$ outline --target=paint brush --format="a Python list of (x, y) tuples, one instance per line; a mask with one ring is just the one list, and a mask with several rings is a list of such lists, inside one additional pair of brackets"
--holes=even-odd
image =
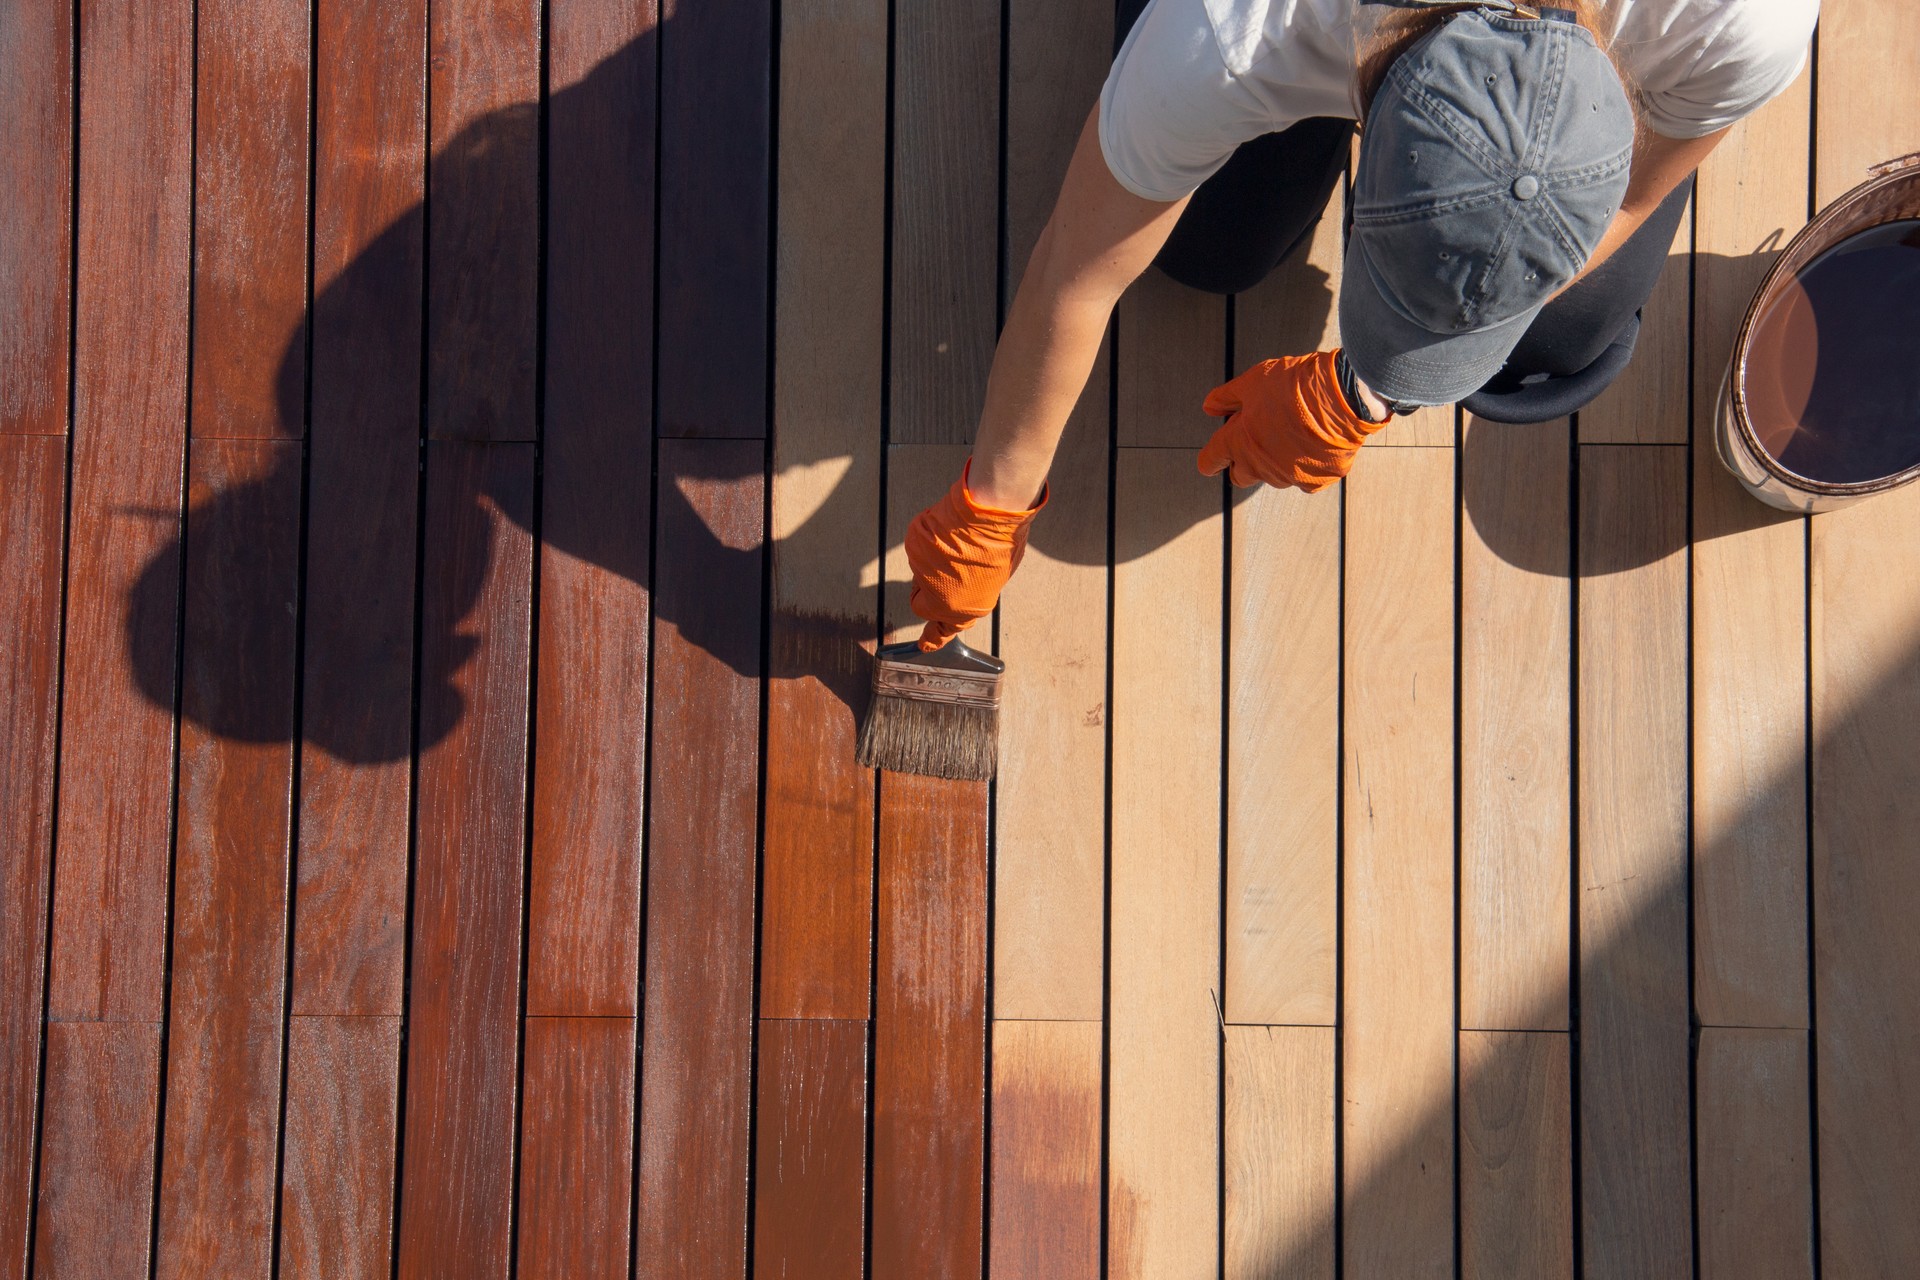
[(914, 640), (881, 647), (875, 655), (872, 699), (861, 729), (857, 752), (861, 766), (950, 779), (988, 780), (997, 768), (1000, 682), (1006, 666), (999, 658), (975, 651), (956, 637), (938, 649), (924, 653)]

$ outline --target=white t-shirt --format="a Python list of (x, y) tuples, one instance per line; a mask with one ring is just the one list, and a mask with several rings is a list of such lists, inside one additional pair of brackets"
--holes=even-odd
[[(1171, 202), (1192, 193), (1242, 142), (1316, 116), (1356, 117), (1350, 51), (1359, 0), (1152, 0), (1115, 59), (1100, 98), (1099, 137), (1108, 166), (1120, 183), (1143, 198)], [(1641, 118), (1657, 134), (1678, 139), (1700, 137), (1736, 122), (1785, 89), (1802, 69), (1818, 11), (1818, 0), (1610, 0), (1613, 52), (1639, 90)]]

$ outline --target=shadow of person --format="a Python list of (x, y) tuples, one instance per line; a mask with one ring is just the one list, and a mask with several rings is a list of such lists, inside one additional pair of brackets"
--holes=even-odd
[[(433, 608), (420, 607), (422, 521), (465, 540), (510, 519), (537, 527), (543, 555), (564, 554), (647, 590), (656, 537), (678, 539), (669, 554), (714, 569), (712, 581), (759, 586), (763, 552), (836, 559), (810, 567), (855, 591), (878, 553), (875, 545), (846, 545), (847, 509), (867, 501), (852, 470), (818, 508), (767, 548), (728, 545), (688, 503), (682, 484), (757, 480), (765, 474), (764, 449), (675, 449), (679, 471), (655, 475), (650, 420), (653, 336), (652, 125), (630, 118), (637, 88), (655, 75), (652, 33), (626, 44), (548, 100), (547, 311), (529, 314), (538, 293), (514, 274), (533, 251), (508, 239), (529, 234), (529, 159), (539, 157), (540, 111), (524, 102), (478, 118), (430, 157), (430, 197), (395, 216), (317, 290), (305, 321), (286, 339), (276, 373), (279, 437), (309, 440), (302, 736), (345, 762), (393, 762), (443, 741), (466, 711), (458, 679), (482, 641), (463, 627), (492, 572), (494, 553), (422, 561)], [(814, 677), (855, 710), (864, 697), (865, 652), (878, 623), (803, 617), (770, 660), (775, 678)], [(420, 483), (446, 438), (530, 435), (538, 411), (546, 433), (538, 502), (488, 486), (509, 468), (461, 467), (458, 482)], [(132, 621), (175, 609), (184, 557), (178, 540), (147, 563), (128, 601), (129, 659), (143, 693), (161, 706), (174, 704), (175, 662)], [(191, 506), (185, 534), (242, 559), (252, 553), (247, 522), (297, 516), (262, 505), (261, 490), (290, 493), (285, 469), (303, 465), (289, 449), (274, 469)], [(740, 675), (761, 676), (760, 640), (737, 626), (737, 611), (654, 597), (657, 620)], [(1300, 255), (1282, 266), (1267, 305), (1290, 317), (1277, 333), (1318, 333), (1332, 303), (1325, 273)], [(286, 737), (284, 713), (242, 698), (200, 708), (219, 737), (256, 743)], [(1081, 563), (1104, 564), (1106, 539), (1043, 517), (1032, 534), (1035, 549)], [(426, 280), (428, 234), (436, 251), (455, 236), (462, 278)], [(1185, 530), (1168, 512), (1151, 512), (1133, 547), (1159, 546)], [(1216, 425), (1195, 406), (1191, 418), (1196, 450)], [(546, 335), (545, 383), (535, 390), (536, 331)], [(837, 462), (782, 450), (783, 467)], [(348, 208), (335, 216), (350, 224), (368, 211)]]

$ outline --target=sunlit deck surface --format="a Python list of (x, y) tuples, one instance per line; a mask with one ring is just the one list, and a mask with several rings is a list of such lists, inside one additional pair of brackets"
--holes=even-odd
[(1070, 429), (1028, 560), (982, 638), (1009, 662), (1001, 776), (992, 787), (863, 772), (851, 759), (873, 643), (908, 622), (898, 534), (966, 458), (997, 328), (1108, 62), (1111, 0), (608, 0), (92, 0), (0, 12), (0, 946), (0, 1276), (1015, 1278), (1914, 1278), (1920, 1254), (1920, 486), (1807, 520), (1760, 507), (1714, 461), (1709, 425), (1737, 323), (1769, 260), (1811, 213), (1920, 139), (1920, 22), (1897, 0), (1829, 0), (1810, 69), (1709, 159), (1627, 376), (1574, 421), (1501, 427), (1434, 410), (1386, 429), (1329, 492), (1233, 491), (1196, 473), (1206, 389), (1259, 358), (1333, 343), (1339, 204), (1299, 259), (1232, 300), (1145, 278), (1126, 299)]

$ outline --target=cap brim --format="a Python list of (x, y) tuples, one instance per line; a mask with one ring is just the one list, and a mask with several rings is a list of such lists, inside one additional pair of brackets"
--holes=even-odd
[(1384, 297), (1369, 270), (1357, 236), (1350, 240), (1345, 259), (1338, 306), (1340, 335), (1349, 362), (1364, 383), (1383, 398), (1426, 404), (1453, 403), (1482, 388), (1501, 368), (1546, 302), (1502, 322), (1478, 330), (1437, 333), (1407, 319)]

